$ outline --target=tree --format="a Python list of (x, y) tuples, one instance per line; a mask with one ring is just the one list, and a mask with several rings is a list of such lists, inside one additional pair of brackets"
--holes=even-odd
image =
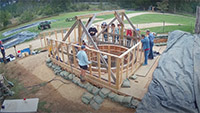
[(157, 7), (160, 11), (161, 9), (161, 12), (165, 12), (168, 11), (168, 7), (169, 5), (168, 0), (164, 0), (161, 2), (157, 2)]
[(5, 27), (10, 23), (11, 14), (7, 11), (0, 11), (0, 24), (4, 25), (2, 26)]
[(34, 16), (32, 12), (28, 11), (26, 11), (20, 16), (19, 20), (21, 23), (28, 22), (32, 20), (33, 20)]

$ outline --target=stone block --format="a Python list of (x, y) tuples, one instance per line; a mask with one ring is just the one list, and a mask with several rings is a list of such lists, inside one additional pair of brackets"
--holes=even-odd
[(47, 58), (46, 61), (46, 63), (51, 63), (51, 59), (49, 58)]
[(82, 97), (83, 98), (88, 99), (86, 100), (91, 101), (93, 97), (93, 95), (87, 92), (85, 92)]
[(133, 74), (135, 75), (133, 75), (128, 78), (135, 80), (137, 79), (137, 75)]
[(100, 109), (100, 105), (93, 100), (90, 102), (91, 107), (96, 110)]
[(94, 97), (94, 101), (99, 104), (103, 104), (101, 103), (105, 100), (102, 98), (98, 95), (97, 95), (95, 96)]
[(95, 87), (93, 85), (89, 85), (87, 88), (87, 91), (91, 93), (92, 93), (92, 89)]
[(130, 87), (130, 83), (129, 79), (125, 79), (122, 84), (122, 87)]
[(118, 95), (116, 95), (113, 100), (116, 102), (122, 103), (124, 96)]
[(83, 103), (88, 105), (90, 101), (85, 98), (83, 98), (81, 99)]
[(108, 94), (108, 96), (112, 101), (113, 99), (117, 94), (116, 94), (112, 92)]
[(94, 86), (93, 90), (92, 88), (92, 93), (93, 95), (97, 95), (99, 93), (100, 89)]
[(126, 104), (130, 104), (132, 99), (132, 97), (130, 96), (125, 96), (122, 101), (122, 103)]

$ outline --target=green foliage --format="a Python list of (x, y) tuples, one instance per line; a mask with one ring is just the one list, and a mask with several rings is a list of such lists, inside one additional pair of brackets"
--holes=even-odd
[(23, 12), (19, 19), (20, 23), (22, 23), (30, 21), (34, 19), (34, 17), (33, 13), (29, 11), (25, 11), (24, 14)]
[(0, 11), (0, 26), (2, 27), (6, 27), (10, 22), (9, 18), (10, 19), (11, 18), (11, 14), (7, 11)]
[(168, 5), (168, 0), (164, 0), (161, 2), (157, 2), (157, 7), (160, 11), (161, 9), (161, 12), (165, 12), (168, 11), (168, 7), (169, 3)]

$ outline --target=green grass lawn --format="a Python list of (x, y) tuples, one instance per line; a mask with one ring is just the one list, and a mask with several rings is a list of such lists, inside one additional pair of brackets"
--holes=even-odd
[[(72, 26), (72, 25), (74, 22), (75, 21), (67, 22), (65, 20), (66, 18), (70, 18), (75, 16), (78, 15), (93, 13), (98, 12), (99, 11), (84, 11), (80, 12), (76, 12), (64, 13), (57, 16), (54, 16), (50, 17), (35, 21), (30, 21), (32, 22), (25, 23), (15, 27), (11, 28), (1, 31), (0, 32), (0, 39), (6, 38), (1, 34), (5, 32), (16, 28), (21, 27), (25, 25), (33, 23), (39, 21), (50, 20), (54, 19), (59, 21), (57, 21), (52, 23), (51, 26), (52, 29), (62, 28), (66, 28)], [(42, 31), (40, 30), (38, 30), (37, 27), (31, 27), (33, 28), (26, 29), (24, 29), (29, 31), (38, 33)], [(13, 33), (15, 34), (21, 32), (20, 30), (19, 32)], [(24, 31), (23, 29), (22, 31)], [(13, 35), (12, 33), (11, 35)], [(7, 35), (6, 37), (8, 37)]]
[[(185, 16), (179, 15), (163, 14), (144, 14), (146, 15), (141, 15), (134, 17), (131, 18), (131, 21), (136, 24), (149, 23), (159, 22), (163, 22), (163, 21), (167, 23), (181, 24), (183, 25), (171, 26), (165, 26), (164, 28), (164, 32), (163, 31), (163, 27), (159, 27), (147, 28), (145, 29), (149, 29), (155, 32), (162, 33), (165, 33), (170, 32), (174, 30), (181, 30), (193, 33), (195, 21), (195, 19), (196, 18), (192, 17)], [(127, 20), (126, 23), (128, 23)]]

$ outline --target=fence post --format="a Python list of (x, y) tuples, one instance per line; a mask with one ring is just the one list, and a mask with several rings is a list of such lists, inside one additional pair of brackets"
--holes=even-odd
[(116, 68), (117, 66), (116, 75), (116, 89), (119, 89), (120, 87), (120, 79), (119, 81), (120, 77), (119, 78), (120, 74), (119, 71), (120, 73), (120, 58), (117, 58), (116, 64), (117, 62)]

